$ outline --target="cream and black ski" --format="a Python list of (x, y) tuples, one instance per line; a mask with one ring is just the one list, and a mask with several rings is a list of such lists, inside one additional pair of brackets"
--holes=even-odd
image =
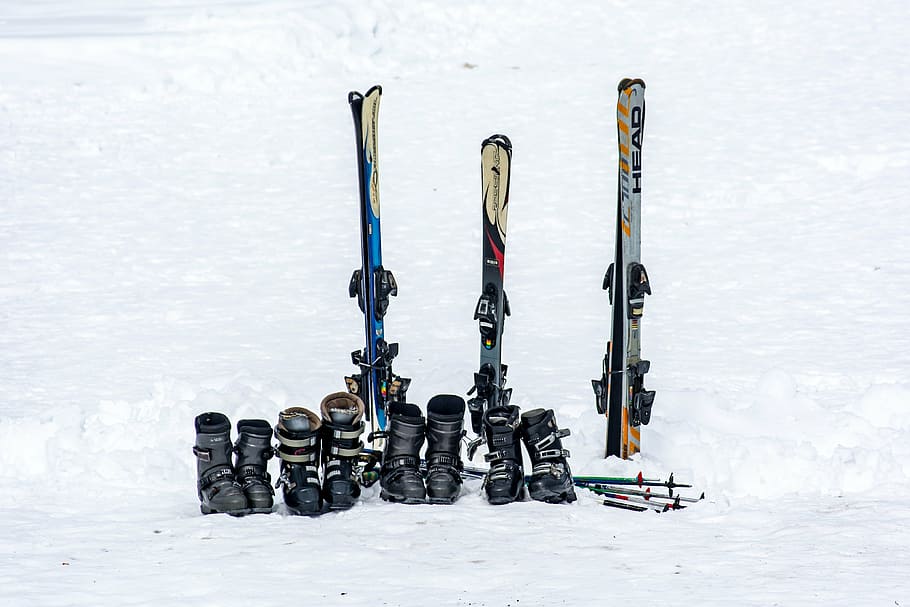
[(476, 434), (481, 435), (483, 413), (491, 407), (508, 404), (512, 390), (504, 388), (507, 367), (501, 363), (501, 345), (504, 317), (510, 314), (508, 300), (503, 289), (504, 265), (512, 149), (510, 140), (504, 135), (493, 135), (483, 141), (481, 146), (482, 168), (482, 291), (475, 310), (474, 319), (479, 321), (481, 339), (479, 371), (475, 375), (475, 383), (468, 394), (475, 394), (468, 403), (473, 429)]
[(618, 86), (617, 119), (619, 158), (615, 256), (605, 275), (603, 288), (608, 291), (612, 309), (611, 335), (604, 360), (602, 377), (592, 381), (596, 397), (597, 411), (607, 416), (606, 457), (614, 455), (625, 459), (642, 450), (640, 428), (649, 422), (655, 393), (644, 388), (644, 378), (651, 363), (640, 358), (640, 322), (643, 314), (644, 296), (651, 293), (647, 272), (641, 262), (641, 158), (645, 110), (644, 94), (645, 84), (641, 79), (623, 79)]

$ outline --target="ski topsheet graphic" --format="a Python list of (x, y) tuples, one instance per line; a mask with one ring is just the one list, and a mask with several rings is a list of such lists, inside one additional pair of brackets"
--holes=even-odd
[(644, 93), (646, 84), (640, 79), (623, 79), (618, 86), (617, 123), (619, 158), (615, 251), (614, 262), (608, 267), (602, 288), (608, 290), (611, 307), (611, 335), (604, 361), (602, 378), (593, 381), (598, 412), (607, 416), (606, 457), (613, 455), (627, 458), (641, 450), (640, 426), (649, 423), (655, 392), (644, 389), (644, 377), (651, 363), (640, 358), (640, 322), (643, 315), (644, 295), (652, 293), (646, 271), (641, 262), (641, 157), (645, 111)]
[(474, 319), (479, 321), (481, 341), (480, 348), (480, 369), (475, 375), (475, 383), (468, 393), (475, 395), (468, 402), (473, 432), (481, 434), (483, 412), (490, 407), (508, 404), (512, 390), (504, 388), (507, 367), (501, 363), (501, 345), (504, 317), (510, 314), (508, 300), (503, 289), (505, 250), (509, 196), (510, 171), (512, 148), (510, 140), (504, 135), (492, 135), (481, 143), (482, 174), (482, 291), (475, 310)]
[(397, 295), (397, 285), (391, 272), (382, 267), (379, 190), (378, 113), (382, 88), (376, 85), (363, 94), (355, 91), (350, 93), (348, 99), (353, 115), (356, 145), (359, 188), (362, 266), (353, 273), (349, 287), (349, 296), (357, 298), (359, 307), (364, 314), (365, 346), (363, 350), (352, 352), (352, 360), (359, 368), (360, 372), (346, 378), (349, 391), (361, 397), (366, 406), (366, 413), (371, 422), (373, 433), (385, 431), (388, 405), (394, 401), (403, 400), (410, 380), (393, 374), (391, 364), (398, 351), (398, 344), (385, 342), (383, 320), (389, 304), (389, 297)]

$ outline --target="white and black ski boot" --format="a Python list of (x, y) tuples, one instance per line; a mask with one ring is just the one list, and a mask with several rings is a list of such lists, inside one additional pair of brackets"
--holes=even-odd
[(359, 438), (364, 431), (363, 417), (365, 408), (362, 400), (355, 395), (345, 392), (336, 392), (325, 397), (321, 403), (322, 425), (321, 433), (322, 439), (321, 455), (324, 467), (324, 474), (322, 491), (323, 499), (330, 509), (348, 509), (354, 505), (361, 492), (358, 476), (357, 463), (364, 444)]
[(271, 485), (271, 478), (267, 470), (268, 461), (275, 455), (271, 444), (272, 428), (267, 420), (240, 420), (237, 425), (238, 438), (234, 447), (235, 458), (234, 467), (236, 480), (240, 483), (251, 513), (271, 513), (274, 502), (274, 490)]
[(485, 456), (485, 460), (490, 463), (490, 469), (484, 480), (484, 488), (490, 504), (498, 505), (510, 503), (524, 498), (524, 473), (520, 442), (520, 421), (519, 408), (513, 405), (492, 407), (485, 412), (483, 419), (484, 431), (489, 452)]
[(461, 472), (464, 466), (460, 456), (461, 440), (464, 434), (464, 416), (466, 407), (464, 399), (456, 395), (436, 395), (427, 403), (427, 451), (426, 455), (427, 465), (426, 488), (428, 502), (436, 504), (452, 504), (458, 499), (462, 485)]
[(320, 429), (322, 424), (319, 416), (307, 409), (300, 407), (291, 407), (280, 412), (277, 426), (275, 428), (275, 437), (279, 440), (278, 455), (280, 462), (280, 474), (278, 485), (282, 487), (284, 503), (289, 513), (296, 515), (312, 515), (321, 513), (323, 504), (319, 476)]
[(410, 504), (426, 503), (426, 490), (420, 470), (420, 451), (424, 443), (427, 428), (425, 418), (417, 405), (405, 403), (391, 403), (389, 410), (389, 420), (385, 447), (383, 452), (382, 465), (380, 472), (381, 498), (388, 501)]
[(521, 414), (521, 433), (532, 464), (531, 476), (528, 482), (528, 488), (531, 499), (549, 503), (574, 502), (576, 498), (571, 470), (567, 462), (569, 451), (563, 448), (561, 439), (570, 435), (569, 429), (558, 429), (553, 410), (535, 409)]
[(231, 423), (224, 414), (216, 412), (207, 412), (195, 417), (196, 440), (193, 451), (197, 459), (197, 490), (201, 504), (200, 509), (203, 514), (226, 513), (235, 516), (241, 516), (249, 513), (247, 499), (240, 485), (236, 481), (231, 459), (233, 449), (230, 437)]

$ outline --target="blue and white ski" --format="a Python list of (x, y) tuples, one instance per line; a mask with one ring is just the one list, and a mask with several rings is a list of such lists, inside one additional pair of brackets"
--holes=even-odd
[(352, 362), (359, 367), (359, 372), (345, 378), (349, 391), (359, 396), (364, 402), (373, 433), (385, 431), (388, 407), (391, 402), (403, 401), (410, 380), (393, 374), (391, 364), (398, 351), (398, 344), (385, 342), (383, 320), (389, 304), (389, 297), (397, 295), (397, 285), (391, 272), (383, 268), (381, 250), (378, 137), (377, 126), (381, 87), (377, 85), (368, 90), (366, 94), (351, 91), (348, 98), (354, 120), (357, 156), (360, 208), (362, 266), (353, 273), (349, 286), (349, 296), (357, 298), (359, 307), (364, 314), (365, 349), (352, 352)]

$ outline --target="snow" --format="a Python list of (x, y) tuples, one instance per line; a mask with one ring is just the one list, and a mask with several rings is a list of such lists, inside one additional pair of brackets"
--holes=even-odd
[[(711, 605), (910, 605), (910, 346), (910, 240), (906, 235), (910, 158), (905, 6), (899, 2), (632, 3), (628, 1), (555, 3), (150, 0), (144, 3), (50, 0), (0, 5), (0, 350), (0, 605), (11, 606), (246, 604), (531, 606), (675, 602)], [(361, 347), (362, 317), (345, 290), (359, 254), (354, 150), (346, 92), (383, 84), (380, 150), (385, 265), (394, 271), (400, 288), (387, 316), (387, 335), (402, 346), (395, 370), (412, 378), (411, 400), (423, 406), (434, 393), (465, 393), (477, 363), (477, 327), (471, 316), (479, 289), (479, 143), (492, 132), (508, 133), (515, 146), (505, 284), (513, 307), (502, 346), (516, 405), (556, 409), (576, 473), (661, 475), (692, 481), (708, 498), (683, 512), (638, 514), (604, 508), (588, 493), (569, 507), (526, 502), (491, 508), (472, 479), (456, 506), (397, 506), (380, 501), (376, 486), (351, 510), (317, 517), (200, 515), (195, 490), (193, 418), (204, 410), (273, 421), (287, 405), (314, 407), (351, 372), (350, 351)], [(646, 301), (642, 340), (657, 396), (640, 457), (628, 462), (601, 459), (605, 422), (595, 413), (589, 379), (598, 376), (608, 331), (606, 294), (599, 288), (612, 248), (615, 175), (614, 85), (628, 75), (648, 82), (643, 187), (643, 256), (655, 294)]]

